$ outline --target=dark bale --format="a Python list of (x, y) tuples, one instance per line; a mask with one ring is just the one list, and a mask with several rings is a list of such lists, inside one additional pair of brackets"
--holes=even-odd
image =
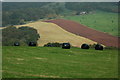
[(34, 42), (29, 42), (29, 46), (36, 46), (38, 45)]
[(103, 50), (103, 46), (102, 46), (98, 44), (95, 46), (95, 50)]
[(20, 46), (20, 43), (19, 42), (15, 42), (14, 45), (15, 46)]
[(63, 43), (62, 46), (63, 49), (70, 49), (71, 45), (70, 47), (70, 43)]
[(81, 47), (81, 49), (89, 49), (89, 45), (87, 44), (82, 44)]

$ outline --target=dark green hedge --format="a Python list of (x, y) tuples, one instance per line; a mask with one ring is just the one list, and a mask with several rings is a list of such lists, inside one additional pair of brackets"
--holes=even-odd
[(36, 29), (26, 26), (25, 26), (18, 28), (11, 26), (9, 27), (8, 27), (2, 30), (2, 45), (5, 46), (13, 46), (15, 42), (19, 42), (21, 46), (27, 46), (29, 42), (33, 41), (31, 42), (37, 42), (38, 38), (40, 38), (39, 34), (38, 34)]
[(60, 43), (54, 42), (56, 43), (48, 43), (43, 46), (45, 47), (61, 47), (62, 44)]

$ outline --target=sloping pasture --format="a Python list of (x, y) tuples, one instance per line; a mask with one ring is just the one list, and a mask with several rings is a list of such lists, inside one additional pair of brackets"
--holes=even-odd
[(85, 50), (78, 48), (65, 49), (52, 47), (19, 47), (3, 46), (3, 78), (117, 78), (118, 72), (118, 51), (113, 49), (114, 50), (108, 50), (98, 51), (93, 49)]

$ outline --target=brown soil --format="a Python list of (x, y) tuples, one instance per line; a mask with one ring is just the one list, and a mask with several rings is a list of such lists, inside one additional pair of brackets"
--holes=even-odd
[[(118, 47), (118, 37), (113, 36), (106, 33), (95, 30), (85, 26), (73, 21), (60, 19), (56, 19), (58, 20), (48, 20), (44, 22), (51, 22), (56, 24), (62, 28), (68, 31), (77, 35), (82, 36), (97, 42), (106, 46)], [(119, 46), (120, 48), (120, 45)]]

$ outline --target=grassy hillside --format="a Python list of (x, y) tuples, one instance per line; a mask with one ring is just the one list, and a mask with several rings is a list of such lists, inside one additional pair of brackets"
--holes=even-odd
[(117, 50), (108, 50), (98, 51), (93, 49), (87, 50), (85, 50), (77, 48), (65, 49), (58, 48), (52, 47), (54, 48), (40, 47), (17, 47), (3, 46), (3, 78), (113, 78), (117, 77), (117, 70), (118, 72), (117, 63), (118, 65), (117, 61), (118, 55)]
[(61, 43), (65, 42), (69, 42), (72, 43), (70, 44), (74, 46), (78, 46), (78, 47), (84, 43), (91, 44), (97, 43), (89, 39), (82, 37), (79, 36), (66, 31), (67, 30), (65, 30), (61, 28), (57, 25), (53, 23), (42, 22), (40, 21), (35, 21), (37, 22), (29, 23), (24, 25), (20, 25), (16, 27), (27, 26), (29, 26), (34, 28), (37, 29), (37, 30), (40, 35), (40, 39), (38, 41), (38, 45), (41, 46), (42, 46), (47, 43), (52, 42), (57, 42)]
[(118, 33), (118, 14), (116, 13), (112, 13), (108, 12), (96, 11), (98, 12), (94, 12), (91, 14), (84, 15), (72, 16), (68, 16), (63, 19), (65, 19), (72, 20), (87, 26), (94, 29), (104, 32), (108, 33), (115, 36), (120, 36)]

